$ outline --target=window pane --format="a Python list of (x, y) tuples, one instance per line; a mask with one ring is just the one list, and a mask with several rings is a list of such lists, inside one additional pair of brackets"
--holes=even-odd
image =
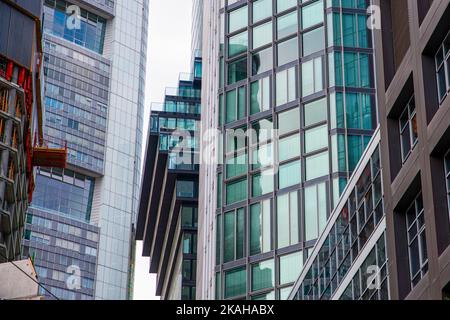
[(276, 76), (276, 105), (279, 106), (295, 100), (296, 98), (296, 71), (295, 67), (279, 72)]
[(266, 18), (272, 15), (272, 0), (260, 0), (253, 2), (253, 21), (254, 23), (261, 20)]
[(250, 229), (250, 255), (253, 255), (270, 251), (271, 249), (271, 203), (270, 199), (265, 201), (251, 206)]
[(280, 39), (286, 36), (297, 32), (298, 28), (298, 20), (297, 11), (293, 12), (278, 18), (277, 29), (277, 33), (278, 39)]
[(277, 0), (277, 11), (278, 13), (295, 6), (297, 5), (297, 0)]
[(269, 22), (262, 25), (253, 28), (253, 49), (254, 49), (269, 43), (272, 41), (272, 22)]
[(269, 139), (273, 139), (273, 123), (271, 118), (267, 119), (264, 119), (259, 121), (252, 124), (252, 128), (253, 130), (251, 139), (252, 145), (259, 144), (269, 140)]
[(245, 267), (243, 268), (239, 268), (231, 271), (225, 272), (225, 290), (224, 297), (225, 299), (235, 297), (241, 296), (245, 296), (246, 292), (246, 271)]
[(252, 291), (256, 291), (264, 289), (273, 287), (275, 285), (274, 272), (274, 260), (269, 260), (256, 264), (252, 266)]
[(236, 90), (233, 90), (226, 93), (226, 123), (230, 123), (231, 122), (236, 121)]
[(267, 77), (254, 82), (251, 85), (251, 90), (250, 113), (253, 114), (270, 109), (270, 79), (271, 78)]
[(226, 199), (227, 205), (228, 205), (247, 199), (247, 181), (245, 178), (244, 180), (240, 180), (232, 183), (227, 184), (226, 189)]
[(273, 51), (272, 47), (268, 48), (260, 51), (252, 55), (252, 75), (256, 75), (267, 71), (272, 69), (273, 65)]
[(297, 161), (290, 163), (280, 166), (279, 171), (279, 189), (281, 189), (298, 184), (301, 182), (301, 163), (300, 161)]
[(230, 37), (229, 42), (228, 52), (228, 56), (231, 57), (247, 51), (248, 45), (248, 35), (247, 31), (244, 32), (239, 34), (232, 37)]
[(327, 218), (327, 204), (326, 183), (321, 184), (305, 188), (305, 241), (315, 240), (319, 235), (319, 230), (323, 230), (325, 226)]
[(229, 64), (228, 67), (228, 84), (232, 84), (239, 81), (243, 80), (243, 79), (247, 78), (247, 58), (243, 58)]
[(266, 170), (259, 174), (254, 175), (252, 179), (252, 196), (254, 197), (261, 196), (261, 195), (273, 192), (274, 187), (273, 174), (273, 170)]
[(280, 285), (284, 285), (290, 283), (295, 282), (300, 274), (302, 270), (303, 264), (303, 256), (302, 252), (297, 252), (292, 254), (280, 257)]
[(278, 114), (279, 121), (278, 125), (279, 135), (283, 135), (287, 133), (299, 130), (300, 126), (300, 112), (299, 108), (297, 108), (284, 112)]
[(281, 66), (297, 59), (298, 59), (298, 39), (296, 36), (295, 38), (288, 40), (278, 44), (278, 66)]
[(233, 211), (225, 214), (224, 217), (224, 262), (234, 261), (235, 257), (235, 212)]
[(226, 165), (227, 179), (228, 179), (241, 175), (245, 174), (247, 171), (247, 156), (244, 152), (244, 154), (227, 159), (227, 167)]
[(309, 126), (327, 120), (327, 99), (325, 98), (305, 105), (304, 107), (305, 117), (305, 126)]
[(244, 232), (245, 224), (245, 209), (241, 208), (237, 210), (237, 215), (236, 219), (237, 223), (236, 230), (236, 260), (244, 257), (245, 239), (245, 230)]
[(273, 156), (273, 145), (270, 143), (260, 146), (253, 150), (252, 167), (253, 170), (268, 166), (273, 165), (274, 161)]
[(324, 148), (328, 147), (328, 124), (323, 126), (318, 127), (305, 131), (305, 152), (308, 153)]
[(324, 153), (309, 157), (306, 160), (306, 179), (307, 181), (311, 180), (328, 175), (329, 173), (329, 156), (328, 152), (324, 152)]
[(300, 136), (301, 135), (297, 134), (283, 139), (280, 139), (279, 144), (279, 161), (281, 162), (300, 156)]
[(229, 31), (230, 33), (239, 29), (246, 27), (248, 23), (248, 8), (249, 7), (245, 6), (243, 7), (238, 9), (231, 12), (230, 11), (229, 18)]
[(302, 12), (302, 25), (303, 29), (305, 29), (317, 24), (323, 22), (324, 16), (323, 2), (322, 0), (313, 3), (307, 6), (303, 7)]
[(325, 48), (324, 37), (324, 28), (320, 27), (304, 34), (303, 35), (303, 56), (307, 56), (311, 54), (322, 50)]
[(277, 201), (277, 227), (278, 239), (277, 243), (278, 249), (289, 246), (290, 244), (290, 237), (289, 232), (285, 231), (290, 230), (289, 225), (290, 224), (289, 219), (290, 214), (289, 211), (289, 194), (284, 194), (286, 195), (278, 196)]

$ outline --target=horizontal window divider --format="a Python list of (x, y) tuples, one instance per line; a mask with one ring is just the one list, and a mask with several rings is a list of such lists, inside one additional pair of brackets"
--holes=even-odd
[(275, 250), (271, 250), (271, 251), (254, 255), (250, 256), (249, 257), (249, 263), (251, 264), (255, 264), (266, 261), (267, 260), (275, 258), (276, 254)]
[(224, 263), (222, 264), (223, 268), (223, 272), (231, 271), (236, 268), (243, 267), (247, 267), (248, 262), (247, 260), (249, 259), (245, 258), (241, 258), (241, 259)]

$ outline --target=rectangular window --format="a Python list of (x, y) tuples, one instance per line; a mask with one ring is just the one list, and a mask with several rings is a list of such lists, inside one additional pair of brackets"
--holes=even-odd
[(299, 38), (295, 37), (293, 38), (288, 40), (280, 43), (277, 45), (278, 51), (278, 66), (281, 66), (288, 63), (298, 59), (298, 39)]
[(277, 0), (277, 12), (279, 13), (293, 7), (297, 5), (297, 0)]
[(272, 42), (272, 22), (269, 22), (262, 25), (253, 28), (253, 49), (260, 47)]
[(315, 25), (322, 23), (324, 19), (324, 10), (323, 1), (321, 0), (313, 3), (302, 8), (302, 28), (305, 29), (309, 28)]
[(226, 123), (228, 123), (245, 118), (246, 100), (246, 92), (245, 87), (241, 87), (236, 90), (233, 90), (226, 93)]
[(299, 215), (299, 201), (298, 192), (296, 191), (284, 195), (278, 196), (277, 201), (277, 231), (278, 235), (277, 248), (279, 249), (293, 245), (299, 243), (300, 239), (299, 228), (300, 230), (299, 223), (300, 222)]
[(273, 145), (272, 143), (269, 143), (255, 147), (252, 151), (252, 170), (255, 170), (269, 166), (271, 166), (274, 164), (273, 153)]
[(234, 83), (238, 82), (247, 78), (247, 58), (243, 58), (233, 62), (228, 63), (228, 84), (230, 85)]
[(264, 119), (259, 121), (252, 124), (252, 128), (253, 130), (251, 140), (252, 145), (258, 144), (259, 145), (263, 143), (272, 139), (273, 139), (274, 133), (273, 127), (273, 123), (271, 118), (267, 118), (269, 119)]
[(279, 188), (280, 190), (285, 188), (299, 184), (300, 184), (301, 180), (301, 161), (299, 160), (297, 161), (296, 161), (281, 165), (279, 168)]
[(328, 125), (324, 125), (322, 126), (316, 127), (305, 131), (305, 153), (309, 153), (329, 147), (328, 146)]
[(253, 54), (252, 57), (252, 74), (253, 76), (267, 71), (272, 69), (273, 67), (273, 51), (272, 47), (269, 47)]
[(274, 188), (274, 186), (273, 169), (269, 169), (260, 173), (253, 175), (252, 180), (252, 197), (256, 197), (273, 192)]
[(450, 33), (449, 33), (443, 43), (440, 47), (435, 57), (436, 75), (437, 79), (438, 93), (439, 102), (441, 103), (447, 95), (450, 90)]
[(327, 110), (328, 112), (327, 104), (327, 100), (325, 97), (324, 99), (318, 100), (304, 105), (304, 118), (305, 124), (304, 122), (305, 127), (308, 127), (315, 124), (326, 121), (328, 117)]
[(282, 139), (280, 139), (279, 144), (279, 150), (278, 154), (279, 162), (283, 162), (290, 159), (300, 157), (300, 134), (296, 134)]
[(274, 287), (275, 283), (275, 269), (273, 260), (269, 260), (267, 261), (261, 262), (257, 264), (252, 265), (252, 274), (251, 272), (252, 278), (251, 284), (252, 291), (256, 291), (270, 288)]
[(312, 180), (321, 177), (325, 176), (329, 174), (329, 155), (328, 151), (306, 158), (306, 181)]
[(226, 299), (233, 298), (242, 297), (246, 295), (247, 287), (246, 285), (247, 281), (246, 271), (245, 267), (241, 267), (236, 269), (225, 272), (224, 283), (225, 281), (224, 288), (224, 298)]
[(253, 23), (264, 19), (272, 15), (272, 0), (258, 0), (254, 2), (253, 3)]
[(312, 60), (302, 63), (302, 96), (305, 97), (307, 96), (323, 90), (323, 80), (322, 61), (322, 57), (319, 57)]
[(240, 8), (229, 13), (229, 32), (231, 33), (235, 31), (243, 28), (247, 26), (248, 22), (248, 8), (249, 7), (245, 6)]
[(224, 258), (224, 263), (240, 259), (244, 257), (244, 249), (245, 245), (244, 241), (245, 237), (245, 227), (244, 229), (245, 221), (245, 210), (241, 208), (224, 214), (224, 253), (223, 260)]
[(252, 205), (250, 211), (250, 255), (254, 255), (271, 251), (272, 250), (271, 241), (271, 200), (266, 200), (262, 202)]
[(324, 50), (325, 46), (324, 27), (319, 27), (321, 28), (318, 28), (303, 34), (303, 56), (307, 56), (317, 52), (320, 51)]
[(303, 254), (302, 251), (287, 255), (280, 257), (280, 285), (284, 285), (295, 282), (299, 276), (303, 268)]
[(327, 200), (326, 183), (322, 183), (320, 184), (305, 188), (304, 194), (305, 198), (305, 241), (313, 240), (318, 238), (319, 234), (323, 231), (326, 225), (327, 219)]
[(422, 278), (424, 277), (428, 270), (428, 264), (427, 245), (425, 231), (425, 223), (423, 202), (422, 198), (422, 194), (419, 194), (406, 212), (406, 217), (407, 235), (410, 271), (411, 287), (415, 287)]
[(255, 114), (259, 112), (265, 111), (270, 109), (270, 77), (266, 77), (255, 82), (251, 83), (250, 112), (251, 115)]
[(296, 68), (294, 67), (287, 70), (282, 71), (276, 74), (276, 106), (279, 106), (295, 100), (296, 98)]
[(402, 157), (403, 162), (405, 162), (418, 141), (417, 121), (414, 95), (408, 103), (404, 109), (401, 115), (399, 120), (400, 134), (401, 147)]
[(242, 179), (240, 180), (231, 182), (226, 185), (226, 205), (230, 205), (237, 202), (242, 201), (247, 199), (247, 179)]
[(277, 33), (278, 39), (280, 39), (289, 35), (297, 32), (298, 30), (298, 18), (297, 11), (288, 14), (280, 17), (277, 20)]
[(281, 136), (285, 134), (300, 130), (300, 108), (296, 108), (291, 110), (283, 112), (278, 114), (278, 134)]
[(246, 52), (248, 48), (248, 32), (246, 31), (237, 35), (230, 37), (229, 41), (228, 50), (228, 57), (232, 57), (244, 52)]
[(246, 174), (247, 172), (247, 154), (245, 153), (237, 156), (232, 156), (228, 159), (226, 161), (226, 175), (227, 179), (228, 179), (242, 175)]

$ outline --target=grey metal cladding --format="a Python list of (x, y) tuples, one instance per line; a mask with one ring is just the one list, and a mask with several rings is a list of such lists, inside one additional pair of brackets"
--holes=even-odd
[(12, 0), (16, 3), (23, 8), (28, 11), (32, 14), (37, 17), (41, 17), (42, 11), (42, 0)]
[(7, 56), (15, 62), (27, 67), (30, 68), (32, 59), (32, 52), (35, 24), (34, 20), (8, 5), (0, 1), (0, 54)]

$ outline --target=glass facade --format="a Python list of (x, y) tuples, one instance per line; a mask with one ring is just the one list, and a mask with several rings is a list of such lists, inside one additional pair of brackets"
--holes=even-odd
[(44, 0), (44, 32), (48, 33), (79, 45), (100, 54), (103, 53), (105, 33), (107, 20), (84, 9), (80, 9), (80, 16), (79, 27), (74, 24), (78, 23), (71, 18), (74, 12), (70, 12), (69, 7), (73, 4), (63, 0)]
[[(300, 300), (320, 300), (341, 299), (345, 300), (374, 299), (388, 299), (387, 258), (384, 233), (386, 228), (384, 202), (384, 196), (382, 184), (382, 172), (380, 160), (379, 137), (379, 132), (372, 142), (366, 155), (357, 170), (359, 175), (354, 175), (346, 189), (345, 194), (339, 201), (329, 220), (323, 226), (318, 242), (312, 251), (311, 256), (296, 283), (292, 298)], [(377, 276), (369, 281), (369, 277), (376, 271)], [(316, 230), (315, 223), (310, 229)], [(376, 285), (372, 283), (376, 277)], [(299, 264), (301, 268), (304, 264)]]
[[(295, 270), (287, 270), (285, 275), (271, 279), (268, 273), (279, 274), (286, 268), (286, 256), (302, 262), (308, 258), (307, 253), (323, 230), (330, 214), (357, 164), (375, 129), (376, 117), (372, 62), (371, 34), (366, 25), (368, 3), (364, 1), (291, 1), (260, 0), (256, 1), (223, 1), (218, 17), (221, 28), (217, 61), (221, 72), (217, 73), (219, 88), (217, 95), (218, 104), (217, 115), (220, 131), (224, 133), (225, 154), (221, 155), (224, 164), (217, 167), (216, 177), (220, 177), (217, 198), (217, 219), (216, 256), (216, 271), (225, 284), (217, 293), (221, 298), (286, 298), (296, 275)], [(226, 288), (227, 263), (233, 261), (241, 267), (239, 273), (246, 273), (252, 282), (236, 295)], [(227, 133), (236, 129), (248, 136), (241, 139)], [(260, 264), (272, 264), (265, 268), (268, 277), (261, 275)], [(250, 256), (254, 264), (249, 265), (243, 260)], [(275, 249), (284, 250), (283, 260)]]
[(41, 167), (36, 178), (36, 191), (33, 196), (33, 207), (43, 210), (47, 210), (60, 213), (73, 219), (89, 222), (92, 209), (92, 200), (95, 184), (94, 179), (69, 170), (59, 170), (57, 169), (47, 170)]

